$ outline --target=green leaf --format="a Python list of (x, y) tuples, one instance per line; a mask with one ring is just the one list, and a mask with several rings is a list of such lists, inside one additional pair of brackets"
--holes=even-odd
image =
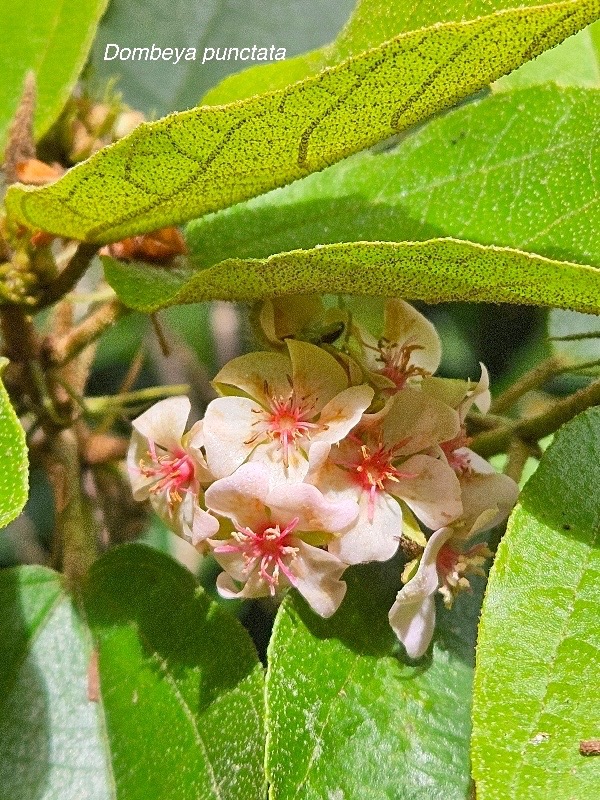
[(31, 70), (35, 71), (38, 93), (35, 121), (35, 132), (38, 137), (45, 133), (60, 113), (76, 81), (90, 49), (97, 24), (107, 5), (107, 0), (33, 0), (17, 3), (12, 0), (0, 0), (0, 18), (2, 22), (2, 47), (0, 51), (0, 73), (2, 77), (2, 98), (0, 102), (0, 161), (2, 160), (8, 127), (15, 113), (22, 94), (25, 75)]
[[(442, 2), (390, 3), (385, 0), (359, 0), (354, 13), (335, 41), (329, 45), (286, 61), (251, 68), (226, 79), (219, 85), (207, 93), (203, 102), (211, 104), (226, 103), (246, 98), (255, 94), (282, 88), (288, 84), (315, 74), (326, 67), (332, 67), (349, 57), (379, 45), (383, 42), (401, 34), (440, 23), (457, 22), (513, 8), (512, 0), (442, 0)], [(540, 0), (527, 0), (519, 6), (541, 6)]]
[(87, 672), (91, 649), (90, 638), (61, 582), (60, 576), (44, 567), (24, 566), (0, 571), (0, 751), (0, 797), (10, 800), (98, 800), (112, 800), (115, 796), (104, 741), (101, 706), (87, 699)]
[[(93, 566), (84, 598), (85, 608), (80, 610), (63, 588), (61, 576), (43, 567), (23, 567), (0, 570), (0, 797), (7, 800), (153, 800), (175, 799), (258, 800), (263, 796), (263, 673), (248, 635), (234, 618), (208, 600), (190, 573), (168, 557), (141, 545), (113, 549)], [(89, 622), (99, 646), (99, 702), (88, 701), (88, 693), (95, 685)]]
[[(550, 342), (553, 352), (562, 356), (575, 363), (588, 363), (600, 360), (600, 321), (597, 316), (558, 309), (552, 309), (548, 316), (548, 337), (561, 337)], [(588, 367), (584, 370), (585, 374), (598, 374), (600, 365)], [(580, 338), (562, 338), (564, 337), (582, 337)]]
[(202, 799), (229, 800), (259, 800), (264, 794), (262, 705), (263, 671), (249, 637), (237, 621), (205, 596), (190, 573), (167, 556), (140, 545), (129, 545), (112, 550), (93, 566), (84, 600), (89, 622), (98, 642), (100, 685), (117, 795), (124, 800)]
[(270, 643), (267, 682), (267, 768), (272, 800), (338, 800), (409, 800), (465, 800), (469, 782), (468, 744), (472, 669), (470, 664), (479, 598), (463, 596), (454, 612), (442, 615), (440, 634), (431, 656), (412, 666), (400, 659), (400, 647), (386, 619), (398, 589), (400, 569), (397, 561), (387, 564), (357, 568), (347, 572), (349, 588), (344, 604), (329, 621), (318, 618), (298, 596), (288, 597), (280, 608)]
[(534, 60), (524, 65), (510, 75), (499, 79), (494, 85), (494, 91), (508, 91), (532, 85), (554, 82), (561, 86), (576, 86), (592, 88), (600, 88), (600, 23), (597, 22), (567, 40), (557, 47), (544, 53)]
[[(17, 417), (3, 384), (0, 379), (0, 528), (5, 527), (21, 513), (27, 499), (28, 491), (28, 466), (27, 449), (24, 431)], [(0, 376), (8, 363), (8, 359), (0, 358)]]
[(294, 184), (188, 224), (187, 236), (191, 251), (201, 266), (209, 266), (230, 257), (265, 257), (273, 253), (329, 243), (360, 240), (409, 241), (445, 236), (533, 251), (547, 257), (600, 266), (600, 208), (594, 151), (600, 136), (600, 91), (573, 88), (563, 89), (550, 85), (482, 99), (434, 120), (398, 144), (392, 151), (362, 153)]
[(600, 760), (579, 755), (579, 741), (599, 737), (600, 712), (597, 701), (600, 664), (600, 629), (597, 612), (600, 601), (600, 518), (596, 488), (600, 480), (600, 408), (585, 412), (560, 430), (524, 490), (499, 549), (490, 578), (481, 621), (476, 670), (473, 748), (473, 766), (478, 800), (569, 800), (595, 797), (600, 785)]
[(171, 116), (155, 123), (141, 125), (129, 136), (77, 166), (55, 184), (40, 188), (10, 187), (7, 196), (7, 209), (16, 221), (63, 236), (103, 243), (182, 221), (223, 208), (319, 170), (412, 125), (449, 106), (582, 28), (600, 15), (600, 0), (566, 0), (541, 7), (512, 9), (469, 21), (445, 24), (407, 33), (289, 88), (222, 107), (203, 107)]
[(600, 271), (592, 267), (549, 260), (536, 255), (506, 248), (487, 247), (454, 239), (439, 239), (422, 242), (360, 242), (336, 244), (279, 254), (266, 259), (231, 259), (204, 270), (166, 270), (145, 264), (119, 262), (104, 257), (106, 278), (124, 303), (134, 309), (150, 312), (172, 305), (199, 302), (211, 299), (247, 301), (283, 295), (309, 293), (328, 293), (397, 296), (434, 303), (460, 300), (501, 302), (560, 307), (600, 314)]
[[(197, 105), (200, 97), (212, 86), (229, 74), (249, 64), (245, 61), (211, 59), (203, 63), (204, 48), (249, 47), (285, 48), (288, 57), (321, 44), (336, 34), (352, 9), (354, 0), (302, 0), (278, 0), (275, 14), (273, 3), (264, 4), (245, 0), (205, 0), (201, 3), (188, 0), (171, 0), (167, 7), (162, 0), (144, 0), (144, 15), (139, 14), (139, 2), (135, 0), (112, 0), (107, 13), (101, 21), (90, 58), (94, 80), (104, 80), (118, 75), (117, 89), (123, 93), (125, 101), (135, 108), (158, 116)], [(197, 48), (196, 61), (187, 61), (183, 58), (176, 64), (172, 61), (103, 60), (108, 43), (156, 45), (161, 48)], [(131, 21), (135, 16), (136, 42), (131, 42)]]

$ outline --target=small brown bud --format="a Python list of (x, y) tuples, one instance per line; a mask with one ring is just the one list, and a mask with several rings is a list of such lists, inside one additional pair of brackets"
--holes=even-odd
[(150, 233), (133, 237), (109, 245), (103, 251), (112, 257), (125, 260), (143, 260), (161, 263), (168, 262), (175, 256), (187, 253), (187, 249), (184, 238), (178, 229), (173, 227), (169, 227)]
[(44, 185), (55, 181), (61, 177), (65, 171), (60, 165), (56, 164), (49, 165), (37, 159), (31, 158), (17, 162), (16, 167), (16, 174), (17, 180), (24, 184), (33, 185)]
[(586, 756), (596, 756), (600, 755), (600, 739), (590, 739), (588, 740), (581, 740), (579, 744), (579, 751), (581, 755)]

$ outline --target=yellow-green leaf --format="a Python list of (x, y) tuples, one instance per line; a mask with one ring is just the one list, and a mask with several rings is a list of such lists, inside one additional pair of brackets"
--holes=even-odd
[(536, 59), (525, 64), (518, 70), (502, 78), (493, 85), (494, 92), (506, 92), (532, 85), (554, 83), (560, 86), (574, 86), (592, 88), (600, 88), (600, 22), (597, 22), (567, 40), (558, 47), (546, 52)]
[(571, 35), (600, 16), (600, 0), (569, 0), (539, 7), (511, 9), (464, 22), (447, 23), (409, 32), (285, 89), (225, 106), (198, 108), (138, 127), (132, 134), (78, 166), (52, 186), (35, 189), (12, 187), (7, 194), (7, 209), (16, 221), (60, 235), (101, 243), (183, 221), (225, 207), (317, 171), (414, 124), (451, 105)]
[[(28, 489), (28, 464), (25, 434), (12, 406), (4, 385), (0, 382), (0, 528), (4, 527), (17, 517), (22, 510), (27, 499)], [(0, 374), (9, 362), (3, 357), (0, 361)]]
[(597, 173), (600, 163), (595, 154), (600, 134), (600, 90), (562, 87), (550, 84), (498, 95), (489, 95), (430, 121), (391, 149), (363, 152), (291, 185), (189, 223), (186, 236), (197, 266), (210, 266), (231, 257), (262, 258), (278, 252), (309, 248), (319, 244), (355, 241), (413, 241), (445, 236), (535, 252), (546, 257), (600, 267), (600, 196)]
[(0, 162), (3, 154), (7, 131), (22, 94), (25, 75), (30, 69), (35, 72), (37, 84), (37, 105), (35, 119), (35, 133), (40, 137), (57, 118), (75, 83), (90, 49), (97, 24), (107, 5), (107, 0), (30, 0), (23, 2), (0, 0), (0, 13), (2, 40), (0, 51), (0, 73), (2, 77), (2, 97), (0, 101)]
[[(506, 0), (422, 0), (414, 3), (404, 2), (391, 3), (387, 0), (358, 0), (354, 12), (336, 39), (330, 44), (285, 61), (251, 67), (225, 79), (205, 95), (203, 102), (210, 104), (220, 104), (242, 99), (266, 91), (279, 89), (294, 81), (301, 80), (327, 67), (335, 66), (345, 59), (401, 34), (440, 23), (455, 22), (472, 19), (515, 7), (516, 3)], [(524, 0), (517, 5), (530, 7), (547, 5), (539, 0)]]
[(145, 264), (126, 263), (104, 258), (106, 277), (123, 302), (132, 308), (148, 312), (169, 306), (215, 299), (245, 301), (284, 295), (307, 293), (330, 293), (398, 296), (432, 303), (459, 300), (515, 303), (565, 308), (600, 314), (600, 270), (592, 267), (551, 260), (534, 254), (451, 239), (435, 239), (423, 242), (357, 242), (336, 244), (278, 254), (265, 259), (229, 259), (205, 270), (166, 270)]

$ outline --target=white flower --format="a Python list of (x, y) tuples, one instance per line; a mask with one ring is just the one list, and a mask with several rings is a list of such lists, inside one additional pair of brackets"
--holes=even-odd
[(404, 644), (410, 658), (419, 658), (425, 652), (432, 638), (435, 622), (435, 595), (439, 590), (449, 608), (457, 592), (471, 589), (466, 574), (483, 574), (483, 562), (492, 555), (485, 544), (479, 544), (467, 549), (464, 545), (473, 535), (490, 529), (506, 518), (517, 499), (518, 487), (508, 476), (496, 473), (487, 462), (474, 454), (477, 468), (489, 470), (481, 473), (472, 472), (461, 480), (464, 515), (451, 526), (444, 527), (436, 531), (427, 542), (416, 573), (400, 591), (389, 613), (390, 623), (399, 640)]
[[(230, 475), (247, 460), (259, 461), (268, 467), (273, 483), (302, 480), (308, 470), (307, 453), (314, 442), (324, 442), (330, 445), (339, 441), (356, 425), (372, 400), (373, 390), (366, 385), (349, 387), (346, 373), (335, 358), (319, 347), (302, 341), (288, 340), (289, 356), (271, 352), (250, 353), (235, 359), (225, 366), (215, 378), (215, 385), (228, 396), (218, 398), (209, 404), (204, 419), (205, 447), (209, 469), (218, 478)], [(233, 391), (244, 396), (232, 396)]]
[(353, 522), (358, 512), (356, 504), (346, 500), (331, 503), (313, 485), (293, 483), (270, 488), (269, 470), (261, 463), (249, 463), (241, 466), (233, 475), (216, 481), (205, 493), (208, 508), (231, 521), (235, 529), (227, 539), (210, 539), (214, 556), (225, 571), (217, 578), (217, 587), (221, 596), (244, 598), (273, 595), (287, 586), (294, 586), (320, 616), (327, 617), (333, 614), (345, 596), (346, 584), (339, 580), (347, 565), (314, 543), (323, 543)]
[(480, 362), (481, 374), (478, 383), (474, 385), (470, 382), (456, 381), (447, 381), (443, 379), (432, 379), (426, 382), (425, 386), (426, 390), (434, 389), (434, 394), (444, 400), (457, 409), (460, 422), (460, 429), (456, 437), (439, 444), (449, 464), (459, 476), (467, 474), (474, 469), (475, 455), (468, 446), (471, 441), (466, 432), (466, 416), (474, 404), (482, 414), (488, 412), (491, 402), (491, 396), (489, 386), (489, 375), (485, 366)]
[(381, 376), (382, 380), (378, 380), (384, 393), (393, 393), (436, 371), (441, 360), (441, 344), (437, 332), (432, 324), (408, 303), (395, 298), (386, 300), (383, 335), (378, 341), (369, 333), (356, 326), (355, 334), (362, 347), (363, 358), (366, 366), (375, 376)]
[(356, 522), (344, 533), (329, 544), (328, 549), (349, 565), (375, 560), (384, 561), (392, 557), (397, 549), (402, 528), (402, 510), (398, 500), (403, 500), (426, 526), (435, 529), (456, 519), (462, 512), (459, 481), (445, 460), (420, 452), (457, 433), (459, 424), (457, 412), (445, 404), (418, 390), (407, 388), (392, 397), (380, 413), (364, 416), (361, 423), (339, 446), (332, 449), (328, 459), (311, 459), (311, 469), (307, 479), (321, 490), (327, 497), (353, 499), (358, 502), (360, 511)]
[(219, 527), (218, 520), (201, 507), (202, 487), (213, 480), (200, 449), (203, 443), (202, 424), (197, 422), (189, 432), (184, 433), (191, 406), (188, 397), (174, 397), (159, 402), (133, 421), (133, 432), (127, 458), (127, 467), (135, 500), (142, 501), (148, 499), (156, 512), (173, 531), (198, 548), (206, 538), (215, 535)]
[(419, 658), (424, 654), (432, 638), (435, 624), (435, 601), (434, 596), (439, 587), (439, 578), (437, 568), (437, 559), (439, 551), (454, 532), (451, 527), (444, 527), (435, 532), (428, 541), (422, 556), (416, 573), (399, 592), (388, 616), (391, 626), (401, 643), (405, 646), (407, 654), (410, 658)]

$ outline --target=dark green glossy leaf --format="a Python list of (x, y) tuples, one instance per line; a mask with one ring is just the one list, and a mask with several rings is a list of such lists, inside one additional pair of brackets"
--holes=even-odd
[(0, 743), (0, 797), (6, 800), (114, 800), (115, 796), (106, 748), (101, 707), (88, 699), (88, 667), (91, 651), (90, 636), (63, 587), (59, 575), (43, 567), (23, 566), (0, 571)]
[(307, 293), (330, 293), (399, 296), (433, 303), (460, 300), (516, 303), (569, 308), (600, 314), (600, 271), (592, 267), (549, 260), (536, 255), (505, 248), (486, 247), (452, 239), (439, 239), (422, 242), (360, 242), (336, 244), (279, 254), (266, 259), (231, 259), (204, 270), (166, 270), (143, 264), (119, 262), (104, 258), (106, 278), (124, 303), (134, 309), (150, 312), (171, 305), (199, 302), (210, 299), (247, 301), (276, 296)]
[(394, 148), (380, 153), (365, 152), (294, 184), (188, 224), (187, 235), (192, 252), (202, 266), (209, 266), (227, 258), (263, 258), (273, 253), (334, 242), (365, 240), (395, 241), (416, 240), (445, 236), (533, 251), (547, 257), (600, 266), (600, 205), (598, 163), (595, 153), (600, 134), (600, 90), (555, 87), (551, 85), (486, 98), (433, 120)]
[(579, 755), (580, 741), (599, 737), (600, 713), (597, 701), (600, 664), (600, 628), (597, 611), (600, 600), (600, 510), (596, 488), (600, 479), (600, 409), (595, 407), (561, 428), (524, 490), (499, 549), (490, 578), (481, 620), (476, 672), (473, 746), (473, 766), (478, 800), (585, 800), (596, 796), (600, 782), (600, 760)]
[(112, 550), (92, 567), (85, 599), (86, 614), (98, 644), (100, 686), (118, 800), (199, 800), (260, 800), (264, 789), (262, 699), (263, 671), (248, 635), (234, 618), (208, 599), (191, 574), (168, 557), (141, 545), (129, 545)]
[[(235, 619), (207, 599), (191, 574), (170, 558), (144, 546), (134, 545), (113, 550), (93, 565), (85, 595), (85, 614), (80, 616), (59, 575), (43, 567), (23, 567), (0, 570), (0, 797), (4, 800), (182, 800), (260, 800), (263, 795), (263, 671), (247, 634)], [(88, 621), (99, 646), (99, 672), (95, 669)]]
[(330, 620), (319, 619), (298, 597), (288, 597), (279, 611), (269, 649), (267, 684), (267, 709), (268, 729), (267, 766), (272, 800), (365, 800), (433, 800), (464, 800), (468, 794), (469, 776), (468, 747), (473, 644), (479, 598), (463, 596), (452, 613), (444, 613), (432, 655), (411, 666), (402, 660), (398, 643), (388, 624), (387, 612), (400, 585), (398, 562), (355, 569), (347, 573), (349, 590), (342, 606)]

